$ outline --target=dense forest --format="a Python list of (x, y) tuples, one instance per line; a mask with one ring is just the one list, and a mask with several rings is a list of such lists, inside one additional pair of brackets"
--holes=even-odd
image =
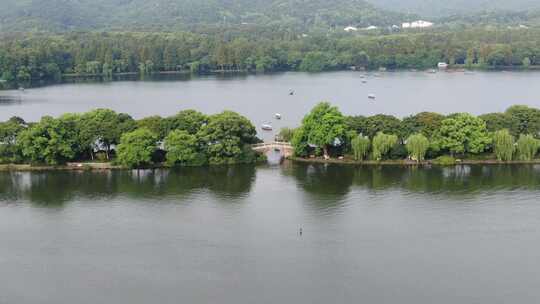
[(366, 27), (372, 25), (386, 28), (403, 22), (424, 18), (435, 22), (437, 26), (474, 25), (540, 25), (540, 3), (535, 0), (517, 0), (513, 1), (493, 0), (488, 1), (482, 0), (404, 0), (335, 0), (331, 1), (317, 0), (129, 0), (2, 0), (0, 4), (0, 33), (17, 32), (60, 32), (101, 30), (112, 31), (172, 31), (185, 30), (198, 32), (213, 29), (267, 27), (307, 32), (316, 30), (327, 31), (339, 31), (347, 26)]
[[(260, 142), (255, 127), (248, 119), (236, 113), (228, 111), (208, 116), (193, 110), (184, 110), (170, 117), (153, 116), (135, 120), (126, 114), (104, 109), (100, 109), (80, 114), (69, 113), (56, 118), (45, 116), (38, 122), (29, 123), (18, 117), (0, 123), (0, 163), (20, 163), (60, 165), (70, 161), (112, 162), (125, 167), (144, 167), (157, 165), (178, 166), (199, 166), (259, 162), (265, 158), (252, 150), (250, 145)], [(530, 161), (536, 159), (540, 146), (540, 109), (523, 106), (513, 106), (503, 113), (492, 113), (478, 116), (462, 113), (443, 115), (437, 113), (423, 112), (400, 119), (390, 115), (358, 116), (345, 116), (335, 107), (323, 102), (314, 107), (304, 118), (297, 129), (282, 129), (280, 133), (281, 140), (292, 142), (296, 156), (301, 157), (347, 158), (362, 161), (404, 160), (419, 161), (431, 159), (440, 164), (454, 164), (458, 158), (477, 160), (520, 161)]]
[(133, 73), (150, 74), (162, 71), (182, 71), (196, 73), (206, 73), (212, 71), (283, 71), (298, 70), (311, 72), (346, 69), (353, 67), (371, 69), (382, 67), (393, 69), (413, 68), (418, 69), (434, 68), (441, 61), (467, 68), (494, 68), (511, 67), (528, 68), (540, 64), (540, 29), (498, 29), (473, 28), (460, 31), (400, 32), (381, 35), (344, 33), (340, 35), (312, 34), (307, 36), (297, 35), (288, 31), (255, 31), (202, 34), (185, 32), (165, 33), (135, 33), (127, 32), (99, 33), (76, 33), (56, 35), (42, 34), (17, 34), (0, 40), (0, 78), (5, 86), (15, 83), (24, 85), (40, 79), (60, 79), (64, 74), (110, 76), (120, 73)]
[(451, 15), (455, 15), (477, 13), (488, 11), (525, 11), (535, 9), (540, 9), (540, 3), (536, 0), (449, 0), (367, 0), (373, 4), (391, 10), (396, 10), (410, 12), (430, 17), (447, 17)]
[(141, 29), (148, 30), (177, 30), (182, 29), (197, 30), (202, 26), (214, 26), (225, 27), (242, 25), (246, 27), (253, 26), (274, 26), (297, 29), (343, 27), (351, 24), (358, 26), (398, 24), (405, 19), (404, 15), (377, 8), (362, 0), (246, 0), (73, 0), (2, 0), (0, 4), (0, 31), (41, 31), (104, 30), (118, 29), (125, 30)]

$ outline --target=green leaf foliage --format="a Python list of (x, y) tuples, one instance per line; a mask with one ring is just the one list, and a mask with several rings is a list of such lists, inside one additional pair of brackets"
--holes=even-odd
[(439, 128), (441, 124), (444, 119), (443, 115), (437, 113), (427, 112), (424, 112), (404, 118), (401, 126), (402, 130), (401, 131), (405, 138), (413, 134), (420, 133), (427, 137), (427, 138), (431, 138), (435, 132)]
[(368, 155), (371, 144), (369, 138), (362, 136), (357, 136), (352, 139), (351, 144), (353, 152), (354, 158), (355, 160), (360, 161), (365, 159)]
[(157, 149), (157, 136), (151, 131), (147, 129), (136, 129), (138, 130), (123, 134), (121, 138), (120, 143), (118, 146), (117, 158), (117, 162), (125, 166), (132, 168), (137, 168), (153, 164), (152, 163), (152, 156)]
[(540, 140), (536, 139), (531, 135), (525, 135), (521, 134), (517, 142), (517, 154), (520, 160), (526, 161), (530, 161), (534, 159), (540, 147)]
[(102, 147), (105, 148), (108, 157), (112, 145), (118, 145), (123, 134), (135, 130), (138, 124), (129, 115), (122, 113), (119, 114), (112, 110), (108, 109), (97, 109), (83, 114), (81, 121), (81, 139), (84, 146), (91, 150)]
[(470, 153), (477, 154), (483, 152), (491, 142), (491, 138), (488, 134), (485, 121), (466, 113), (459, 113), (461, 114), (456, 114), (442, 121), (441, 126), (436, 132), (434, 137), (436, 146), (451, 153)]
[(507, 129), (496, 131), (493, 135), (493, 143), (494, 151), (496, 156), (499, 161), (512, 161), (515, 149), (515, 139), (510, 133)]
[[(338, 109), (326, 102), (322, 102), (315, 106), (308, 115), (306, 115), (302, 121), (301, 129), (293, 142), (295, 146), (310, 144), (324, 150), (326, 155), (329, 146), (339, 146), (343, 144), (345, 140), (347, 130), (344, 117)], [(304, 139), (308, 142), (299, 142), (298, 139)]]
[(202, 127), (208, 123), (208, 116), (194, 110), (184, 110), (171, 117), (168, 117), (164, 122), (166, 126), (167, 133), (171, 131), (178, 130), (185, 131), (192, 135), (194, 135), (201, 130)]
[(203, 126), (197, 135), (201, 140), (204, 146), (210, 164), (228, 164), (237, 163), (241, 160), (246, 162), (245, 146), (255, 144), (258, 140), (256, 136), (256, 130), (252, 123), (246, 118), (236, 113), (229, 111), (224, 111), (222, 113), (210, 116), (208, 120), (208, 124)]
[(372, 145), (373, 155), (373, 159), (380, 161), (389, 153), (393, 146), (397, 144), (398, 139), (396, 135), (389, 135), (379, 132), (373, 139)]
[(521, 105), (517, 105), (509, 108), (505, 113), (509, 118), (510, 127), (510, 131), (514, 136), (518, 136), (521, 134), (530, 134), (534, 136), (534, 137), (538, 137), (540, 133), (540, 109), (533, 108), (526, 106)]
[(206, 155), (201, 151), (199, 143), (196, 136), (182, 130), (174, 130), (165, 139), (166, 161), (169, 166), (173, 166), (177, 165), (184, 166), (197, 166), (206, 163)]
[(415, 134), (408, 137), (406, 145), (407, 150), (412, 159), (418, 161), (423, 161), (428, 150), (430, 146), (429, 140), (422, 134)]
[(0, 122), (0, 163), (7, 163), (16, 162), (20, 161), (20, 149), (17, 143), (17, 138), (21, 132), (25, 130), (27, 126), (25, 122), (20, 118), (14, 117), (5, 122)]
[(75, 158), (75, 157), (81, 150), (81, 139), (78, 126), (80, 117), (75, 114), (67, 114), (57, 119), (47, 116), (43, 117), (40, 122), (21, 132), (17, 139), (17, 143), (21, 150), (23, 156), (34, 163), (42, 163), (52, 165), (58, 165)]

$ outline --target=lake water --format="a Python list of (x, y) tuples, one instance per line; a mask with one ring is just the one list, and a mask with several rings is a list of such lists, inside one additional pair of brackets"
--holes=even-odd
[(283, 166), (246, 166), (147, 171), (17, 173), (0, 173), (0, 303), (70, 304), (75, 303), (349, 303), (537, 303), (540, 299), (540, 266), (540, 166), (461, 166), (445, 168), (364, 167), (294, 164), (286, 162)]
[[(420, 72), (392, 72), (376, 74), (368, 73), (367, 83), (362, 84), (361, 72), (335, 72), (318, 74), (296, 73), (226, 77), (213, 76), (189, 79), (171, 76), (160, 81), (126, 81), (66, 84), (19, 91), (0, 91), (0, 120), (5, 120), (14, 115), (20, 116), (27, 120), (36, 120), (46, 114), (57, 116), (66, 112), (82, 112), (97, 108), (109, 108), (128, 113), (137, 118), (156, 114), (163, 115), (172, 115), (180, 110), (192, 108), (207, 113), (215, 113), (227, 109), (234, 110), (250, 118), (258, 127), (265, 123), (271, 123), (277, 131), (283, 126), (296, 127), (302, 118), (317, 102), (328, 101), (338, 106), (345, 114), (364, 115), (383, 113), (402, 117), (423, 111), (432, 111), (444, 113), (465, 112), (480, 114), (504, 110), (511, 105), (522, 104), (540, 107), (540, 72), (476, 72), (472, 74), (443, 72), (435, 74)], [(282, 121), (274, 121), (274, 113), (282, 113)], [(366, 97), (370, 94), (376, 94), (377, 100), (371, 101)], [(271, 133), (263, 133), (265, 139), (271, 139)], [(292, 96), (288, 95), (291, 89), (296, 93)]]

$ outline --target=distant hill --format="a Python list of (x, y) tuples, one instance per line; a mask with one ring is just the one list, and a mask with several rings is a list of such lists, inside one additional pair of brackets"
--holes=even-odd
[(316, 27), (386, 25), (396, 24), (406, 19), (403, 14), (391, 12), (383, 9), (379, 9), (363, 0), (164, 0), (0, 0), (0, 31), (41, 31), (46, 30), (59, 31), (105, 29), (167, 29), (190, 28), (202, 25), (227, 26), (234, 25), (273, 25), (300, 28)]
[(386, 9), (408, 13), (412, 13), (421, 15), (425, 17), (446, 17), (459, 14), (471, 14), (488, 11), (527, 11), (540, 9), (540, 0), (367, 0), (372, 4)]

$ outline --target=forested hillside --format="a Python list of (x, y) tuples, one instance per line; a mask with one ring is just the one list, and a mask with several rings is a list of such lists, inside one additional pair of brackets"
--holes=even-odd
[(458, 14), (474, 14), (489, 11), (524, 11), (540, 9), (540, 1), (536, 0), (367, 0), (373, 4), (391, 10), (415, 13), (428, 17), (446, 17)]
[(202, 25), (230, 26), (269, 25), (302, 29), (316, 27), (386, 25), (397, 24), (405, 19), (403, 15), (378, 9), (363, 0), (200, 0), (36, 0), (1, 0), (0, 5), (0, 25), (2, 31), (36, 31), (51, 30), (56, 31), (106, 29), (121, 29), (125, 30), (142, 29), (166, 30), (193, 29)]
[(33, 81), (46, 79), (57, 80), (66, 74), (87, 75), (110, 77), (122, 73), (139, 73), (144, 75), (160, 72), (180, 71), (196, 73), (205, 73), (215, 71), (283, 71), (298, 70), (312, 72), (347, 69), (352, 66), (374, 69), (385, 67), (389, 69), (403, 69), (408, 68), (423, 69), (436, 67), (438, 62), (442, 61), (463, 67), (484, 69), (513, 68), (528, 69), (540, 65), (540, 29), (490, 29), (478, 28), (457, 31), (439, 32), (402, 33), (387, 35), (318, 35), (282, 37), (276, 32), (274, 37), (262, 34), (258, 37), (248, 39), (244, 34), (224, 40), (222, 32), (214, 35), (183, 32), (167, 33), (77, 33), (58, 35), (24, 34), (0, 40), (0, 79), (9, 84), (31, 85)]

